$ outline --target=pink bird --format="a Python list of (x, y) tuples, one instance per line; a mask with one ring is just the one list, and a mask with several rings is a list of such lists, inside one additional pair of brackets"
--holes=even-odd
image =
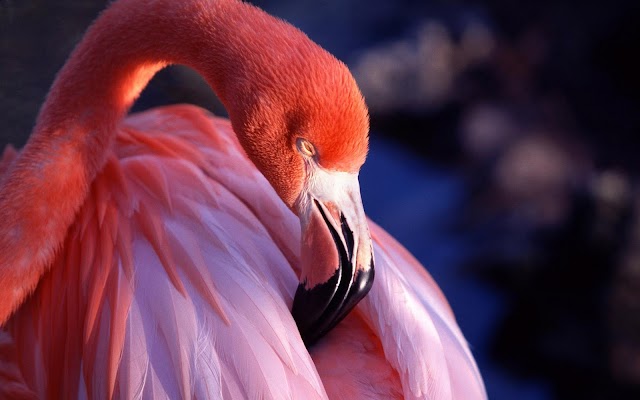
[[(357, 176), (368, 149), (368, 112), (348, 68), (297, 30), (253, 6), (234, 0), (118, 0), (92, 25), (57, 77), (42, 108), (30, 140), (21, 153), (6, 149), (0, 167), (0, 398), (242, 399), (247, 398), (300, 399), (412, 398), (473, 400), (487, 398), (481, 376), (445, 298), (427, 272), (404, 248), (364, 216)], [(168, 64), (186, 64), (203, 75), (229, 111), (230, 123), (192, 105), (169, 106), (127, 116), (130, 106), (154, 74)]]

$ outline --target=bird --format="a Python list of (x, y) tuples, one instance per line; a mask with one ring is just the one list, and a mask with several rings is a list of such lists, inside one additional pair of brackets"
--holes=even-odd
[[(7, 146), (0, 160), (0, 398), (241, 399), (356, 399), (361, 398), (486, 399), (482, 377), (447, 300), (424, 267), (392, 237), (365, 216), (357, 175), (368, 153), (369, 119), (365, 101), (347, 67), (293, 26), (239, 0), (116, 0), (95, 20), (56, 77), (26, 145), (19, 151)], [(201, 74), (228, 110), (228, 121), (193, 105), (169, 105), (129, 115), (130, 107), (155, 73), (170, 64), (185, 64)]]

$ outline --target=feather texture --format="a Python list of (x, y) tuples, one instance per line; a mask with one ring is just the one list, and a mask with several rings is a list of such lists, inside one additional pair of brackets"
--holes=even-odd
[(423, 267), (397, 242), (373, 222), (369, 221), (371, 227), (378, 272), (372, 290), (359, 306), (374, 331), (381, 338), (387, 359), (400, 374), (405, 398), (452, 399), (477, 399), (486, 397), (484, 385), (467, 344), (455, 321), (453, 314), (442, 293)]

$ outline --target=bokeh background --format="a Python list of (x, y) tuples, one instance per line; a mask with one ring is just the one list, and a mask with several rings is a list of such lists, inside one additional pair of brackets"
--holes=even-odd
[[(638, 195), (638, 153), (640, 73), (640, 2), (633, 0), (575, 2), (566, 0), (514, 1), (494, 0), (252, 0), (258, 6), (293, 23), (350, 66), (369, 104), (372, 122), (371, 154), (360, 176), (364, 201), (368, 214), (400, 240), (424, 264), (445, 292), (477, 359), (491, 399), (640, 399), (640, 199)], [(0, 0), (0, 149), (8, 142), (20, 147), (26, 142), (38, 109), (55, 74), (90, 22), (107, 3), (103, 0)], [(158, 74), (136, 105), (135, 110), (175, 102), (196, 103), (224, 115), (224, 110), (200, 78), (187, 68), (173, 67)]]

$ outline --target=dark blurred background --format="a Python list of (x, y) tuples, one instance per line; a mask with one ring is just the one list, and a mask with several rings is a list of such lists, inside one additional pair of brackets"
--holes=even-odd
[[(526, 2), (499, 0), (254, 0), (257, 5), (295, 25), (350, 66), (369, 104), (372, 121), (371, 155), (361, 174), (363, 196), (367, 212), (411, 250), (424, 264), (444, 290), (471, 345), (492, 399), (640, 399), (640, 199), (638, 195), (638, 146), (640, 75), (639, 47), (640, 2), (634, 0), (575, 2), (565, 0)], [(82, 33), (107, 2), (96, 0), (0, 0), (0, 144), (24, 145), (48, 87)], [(189, 69), (174, 66), (158, 74), (134, 108), (138, 110), (166, 103), (190, 102), (225, 113), (202, 79)]]

